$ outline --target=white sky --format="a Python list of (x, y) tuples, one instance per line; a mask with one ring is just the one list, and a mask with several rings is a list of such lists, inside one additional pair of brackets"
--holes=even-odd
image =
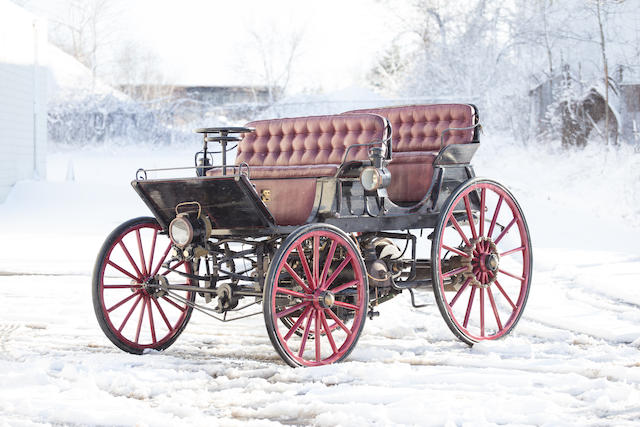
[[(158, 0), (113, 0), (109, 4), (114, 43), (112, 51), (126, 39), (134, 40), (157, 54), (161, 61), (163, 72), (173, 84), (210, 85), (259, 84), (263, 58), (250, 32), (257, 32), (267, 45), (287, 46), (293, 32), (302, 34), (298, 57), (294, 63), (290, 87), (293, 91), (323, 89), (334, 90), (355, 85), (362, 81), (378, 53), (384, 50), (395, 34), (387, 22), (387, 15), (392, 14), (377, 0), (325, 0), (316, 2), (284, 0), (242, 0), (224, 1), (184, 0), (178, 1)], [(39, 14), (53, 16), (67, 13), (69, 0), (26, 0), (27, 6)]]

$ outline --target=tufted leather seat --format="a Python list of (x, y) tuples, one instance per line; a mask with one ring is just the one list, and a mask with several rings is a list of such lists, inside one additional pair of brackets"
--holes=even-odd
[[(260, 195), (265, 189), (270, 191), (269, 200), (265, 201), (278, 225), (302, 225), (310, 215), (315, 197), (316, 179), (335, 175), (349, 146), (385, 140), (388, 123), (386, 119), (378, 115), (367, 113), (357, 113), (347, 115), (318, 116), (264, 120), (250, 122), (245, 126), (254, 128), (255, 132), (245, 134), (238, 146), (235, 164), (247, 163), (250, 168), (250, 178)], [(368, 147), (362, 146), (350, 149), (347, 160), (368, 160)], [(207, 175), (213, 176), (222, 174), (219, 168), (208, 171)]]
[(420, 201), (426, 194), (430, 186), (433, 174), (433, 168), (432, 164), (439, 150), (446, 145), (470, 142), (473, 138), (474, 130), (454, 130), (446, 132), (441, 148), (441, 135), (446, 129), (453, 128), (473, 127), (476, 113), (473, 106), (465, 104), (434, 104), (432, 105), (414, 105), (357, 110), (347, 112), (342, 114), (360, 114), (365, 112), (377, 114), (386, 117), (392, 125), (392, 139), (393, 157), (388, 167), (392, 175), (392, 180), (387, 192), (392, 201), (400, 203), (410, 203)]

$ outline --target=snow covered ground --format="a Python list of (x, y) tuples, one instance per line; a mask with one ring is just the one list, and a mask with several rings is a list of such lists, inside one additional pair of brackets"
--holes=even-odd
[(551, 147), (522, 148), (509, 139), (486, 136), (474, 162), (478, 175), (496, 178), (512, 189), (527, 215), (534, 246), (534, 276), (528, 305), (514, 333), (502, 340), (468, 347), (455, 339), (444, 323), (430, 293), (418, 293), (419, 300), (431, 303), (426, 309), (412, 309), (406, 294), (380, 306), (381, 316), (368, 322), (354, 352), (345, 364), (316, 368), (292, 369), (281, 362), (268, 339), (261, 316), (223, 325), (197, 312), (177, 342), (165, 352), (134, 356), (119, 351), (102, 335), (92, 310), (90, 286), (94, 257), (109, 231), (128, 218), (148, 214), (129, 185), (137, 167), (188, 166), (198, 145), (163, 147), (104, 147), (79, 150), (56, 148), (48, 155), (48, 180), (18, 183), (0, 210), (0, 425), (272, 425), (497, 425), (637, 425), (640, 421), (640, 219), (640, 155), (625, 147), (618, 152), (592, 148), (578, 153), (566, 153)]

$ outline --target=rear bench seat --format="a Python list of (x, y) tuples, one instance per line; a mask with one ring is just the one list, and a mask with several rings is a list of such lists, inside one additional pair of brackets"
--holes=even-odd
[[(395, 107), (388, 107), (350, 111), (342, 114), (352, 114), (373, 113), (387, 118), (392, 125), (392, 144), (393, 156), (388, 168), (392, 175), (391, 184), (387, 191), (392, 202), (404, 204), (418, 202), (425, 196), (430, 186), (433, 175), (433, 162), (441, 147), (440, 137), (445, 129), (470, 127), (475, 124), (476, 112), (473, 106), (465, 104), (436, 104), (432, 105), (414, 105)], [(473, 141), (474, 129), (461, 131), (450, 131), (445, 134), (443, 147), (448, 145), (469, 142)]]
[[(246, 127), (255, 128), (255, 132), (245, 134), (238, 146), (235, 164), (247, 163), (250, 168), (250, 179), (260, 195), (265, 190), (270, 191), (269, 200), (264, 201), (278, 225), (297, 225), (304, 224), (311, 213), (315, 196), (317, 178), (335, 175), (349, 146), (377, 141), (383, 141), (386, 137), (388, 123), (386, 119), (376, 114), (364, 113), (354, 113), (346, 115), (316, 116), (255, 121), (248, 123)], [(348, 160), (367, 160), (369, 147), (355, 147), (349, 151)], [(208, 171), (206, 175), (215, 176), (221, 174), (221, 170), (217, 168)]]

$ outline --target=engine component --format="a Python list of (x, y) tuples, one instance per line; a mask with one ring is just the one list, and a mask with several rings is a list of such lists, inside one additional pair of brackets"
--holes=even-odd
[(402, 273), (405, 263), (401, 257), (402, 253), (398, 247), (389, 239), (383, 238), (375, 238), (364, 245), (364, 256), (368, 274), (370, 286), (377, 287), (391, 287), (393, 283), (393, 279), (399, 277)]
[(218, 285), (217, 292), (218, 304), (214, 311), (219, 313), (223, 313), (236, 307), (237, 307), (239, 299), (238, 297), (234, 295), (232, 286), (226, 283)]

